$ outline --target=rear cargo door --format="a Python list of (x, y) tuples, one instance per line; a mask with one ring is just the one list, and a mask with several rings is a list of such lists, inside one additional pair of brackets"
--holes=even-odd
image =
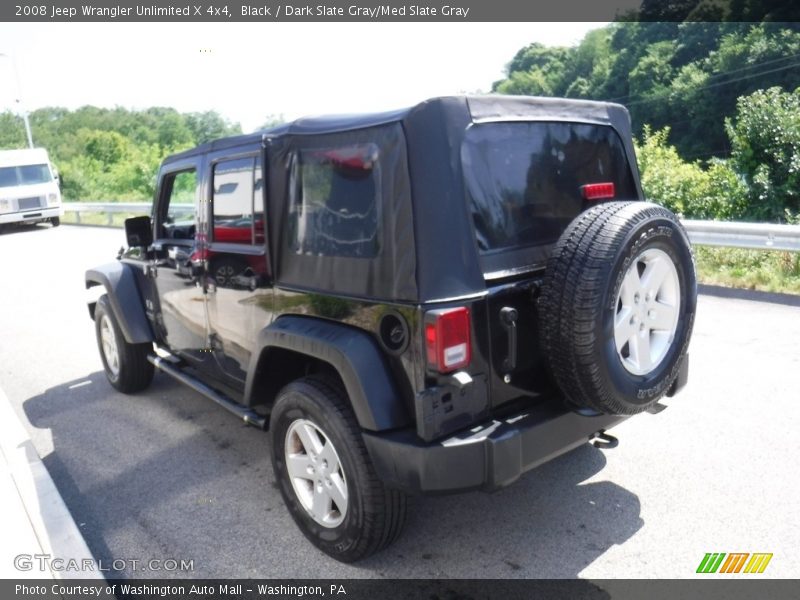
[(469, 205), (483, 273), (490, 293), (488, 300), (492, 371), (492, 398), (495, 406), (523, 396), (546, 395), (551, 392), (538, 346), (539, 328), (534, 299), (548, 256), (562, 232), (578, 214), (595, 203), (612, 200), (637, 200), (638, 193), (621, 138), (611, 126), (590, 123), (537, 121), (475, 123), (467, 131), (462, 149), (462, 161)]

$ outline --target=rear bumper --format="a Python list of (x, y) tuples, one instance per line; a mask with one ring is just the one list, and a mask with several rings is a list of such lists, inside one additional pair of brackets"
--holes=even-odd
[[(420, 439), (415, 428), (386, 433), (363, 432), (363, 438), (378, 476), (389, 486), (416, 494), (441, 494), (473, 490), (493, 491), (513, 483), (525, 472), (587, 442), (600, 433), (626, 420), (628, 416), (596, 414), (580, 414), (551, 403), (530, 408), (502, 419), (493, 419), (439, 441), (427, 442)], [(679, 369), (679, 373), (666, 396), (672, 396), (684, 388), (688, 380), (689, 357), (687, 353)]]
[(55, 207), (39, 208), (17, 212), (0, 214), (0, 224), (16, 223), (23, 222), (34, 222), (46, 219), (63, 216), (64, 212), (63, 206), (53, 206)]
[(492, 420), (438, 442), (426, 443), (420, 440), (413, 429), (385, 434), (364, 433), (365, 443), (378, 475), (387, 485), (413, 493), (437, 494), (473, 490), (491, 491), (511, 484), (525, 472), (587, 442), (599, 432), (611, 428), (628, 417), (611, 415), (585, 416), (576, 413), (546, 406), (539, 406), (499, 420)]

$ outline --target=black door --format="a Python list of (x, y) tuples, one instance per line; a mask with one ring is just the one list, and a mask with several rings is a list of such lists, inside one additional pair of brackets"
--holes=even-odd
[(154, 265), (155, 285), (157, 292), (156, 325), (162, 342), (171, 352), (198, 363), (206, 362), (209, 357), (207, 315), (202, 284), (203, 262), (199, 258), (199, 215), (198, 160), (189, 160), (174, 166), (173, 170), (162, 173), (155, 217)]
[(222, 380), (237, 389), (243, 387), (249, 363), (259, 332), (271, 322), (273, 297), (272, 280), (266, 252), (266, 217), (264, 207), (265, 196), (260, 159), (257, 155), (215, 159), (211, 165), (210, 184), (209, 239), (205, 255), (207, 268), (206, 283), (206, 303), (210, 336), (209, 344)]

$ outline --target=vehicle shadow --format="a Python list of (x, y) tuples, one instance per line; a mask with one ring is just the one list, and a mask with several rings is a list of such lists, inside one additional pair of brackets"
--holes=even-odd
[(735, 288), (704, 284), (698, 284), (698, 291), (699, 294), (729, 299), (735, 299), (785, 305), (786, 306), (800, 307), (800, 295)]
[[(23, 403), (24, 412), (34, 428), (51, 430), (53, 451), (42, 459), (92, 553), (104, 569), (111, 568), (106, 577), (191, 577), (195, 568), (205, 577), (204, 568), (212, 568), (208, 575), (226, 577), (210, 557), (221, 548), (215, 541), (243, 518), (262, 520), (271, 509), (270, 502), (253, 502), (254, 490), (274, 492), (266, 482), (270, 464), (265, 433), (242, 423), (195, 393), (183, 393), (184, 388), (166, 377), (156, 377), (145, 395), (124, 396), (111, 389), (102, 371), (49, 389)], [(197, 560), (188, 572), (175, 571), (142, 572), (142, 567), (151, 559)], [(243, 492), (246, 518), (237, 511), (237, 488)], [(250, 477), (258, 481), (248, 490)]]
[(432, 578), (442, 576), (470, 578), (573, 578), (613, 546), (623, 543), (642, 527), (639, 499), (636, 495), (614, 483), (606, 481), (581, 483), (602, 470), (606, 463), (605, 451), (586, 444), (526, 474), (511, 486), (493, 494), (478, 492), (453, 496), (415, 498), (404, 537), (386, 552), (391, 558), (381, 555), (360, 564), (361, 568), (375, 568), (388, 576), (404, 576), (396, 569), (386, 572), (386, 565), (392, 562), (423, 559)]
[[(512, 486), (494, 494), (474, 493), (450, 496), (412, 498), (406, 530), (392, 547), (355, 565), (343, 565), (315, 550), (291, 521), (275, 483), (271, 468), (268, 436), (168, 378), (157, 375), (145, 394), (126, 396), (112, 391), (101, 371), (57, 386), (22, 403), (26, 416), (35, 428), (51, 430), (53, 451), (42, 459), (95, 557), (107, 567), (120, 559), (192, 559), (194, 566), (189, 572), (142, 572), (129, 566), (105, 574), (110, 577), (268, 577), (411, 578), (422, 580), (426, 597), (458, 598), (477, 590), (423, 580), (453, 578), (573, 578), (610, 548), (630, 538), (642, 525), (638, 496), (605, 480), (582, 483), (602, 470), (606, 463), (604, 452), (587, 444), (525, 475)], [(595, 585), (574, 589), (573, 597), (605, 598)], [(291, 559), (284, 549), (293, 547), (305, 560)]]
[(14, 223), (8, 224), (0, 225), (0, 236), (16, 233), (30, 232), (35, 231), (42, 231), (55, 228), (51, 224), (33, 223)]

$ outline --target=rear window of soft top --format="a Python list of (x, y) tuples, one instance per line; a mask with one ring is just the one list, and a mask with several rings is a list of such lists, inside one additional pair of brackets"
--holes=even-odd
[[(622, 141), (614, 129), (604, 125), (564, 122), (493, 122), (473, 125), (467, 130), (462, 149), (462, 159), (469, 207), (480, 252), (483, 256), (524, 247), (549, 245), (555, 242), (566, 227), (579, 213), (590, 205), (583, 197), (581, 187), (590, 183), (614, 183), (615, 200), (637, 199), (637, 191)], [(505, 268), (523, 265), (505, 264)]]

